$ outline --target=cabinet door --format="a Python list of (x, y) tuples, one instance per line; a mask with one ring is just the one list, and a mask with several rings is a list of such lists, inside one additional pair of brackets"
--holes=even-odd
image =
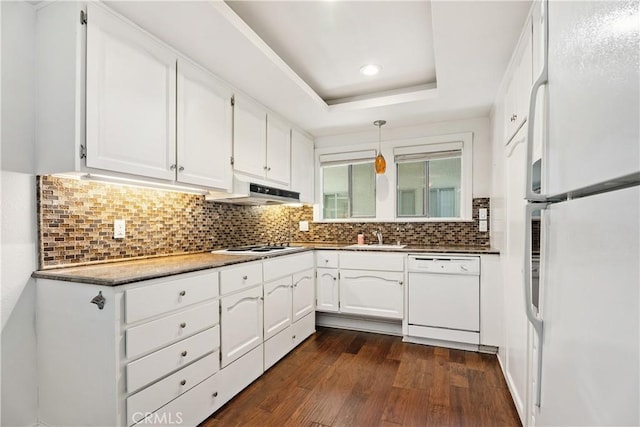
[(517, 71), (517, 98), (516, 113), (517, 117), (515, 130), (519, 128), (526, 119), (528, 114), (530, 94), (533, 81), (533, 59), (532, 36), (532, 25), (531, 21), (527, 21), (525, 38), (523, 40), (523, 48)]
[(301, 202), (314, 203), (314, 165), (315, 161), (314, 156), (314, 142), (295, 130), (292, 130), (291, 153), (291, 186), (292, 190), (300, 193), (300, 198)]
[(263, 320), (262, 287), (258, 286), (221, 299), (221, 349), (222, 355), (221, 366), (224, 367), (263, 342)]
[(338, 271), (337, 269), (317, 268), (316, 293), (316, 308), (318, 311), (331, 312), (339, 312), (339, 294)]
[(265, 340), (270, 338), (286, 328), (292, 323), (292, 312), (291, 308), (292, 300), (292, 281), (291, 276), (264, 284), (264, 336)]
[(232, 120), (231, 91), (205, 71), (184, 60), (180, 60), (178, 64), (177, 101), (177, 180), (185, 183), (227, 190), (231, 190), (232, 174), (232, 167), (230, 162), (232, 146)]
[(527, 400), (528, 342), (529, 323), (523, 310), (524, 304), (523, 276), (525, 213), (526, 200), (524, 200), (525, 182), (526, 140), (526, 127), (523, 127), (516, 135), (506, 148), (506, 175), (509, 179), (506, 184), (505, 204), (506, 226), (506, 246), (504, 250), (504, 281), (504, 358), (505, 376), (511, 390), (517, 410), (523, 420), (526, 412), (525, 404)]
[(314, 311), (315, 305), (315, 297), (314, 274), (313, 269), (310, 269), (293, 275), (293, 320), (294, 322), (300, 319), (306, 315)]
[(266, 124), (267, 116), (265, 110), (258, 105), (244, 98), (236, 96), (234, 110), (234, 169), (241, 172), (263, 178), (266, 171)]
[(403, 319), (403, 273), (359, 270), (340, 270), (340, 312), (388, 318)]
[(288, 186), (290, 184), (291, 164), (291, 129), (287, 124), (271, 116), (267, 117), (267, 149), (266, 176), (268, 179)]
[(87, 30), (86, 128), (87, 167), (169, 180), (175, 179), (175, 172), (171, 166), (175, 164), (176, 61), (176, 56), (169, 50), (141, 31), (120, 20), (102, 8), (88, 4), (88, 13), (91, 17)]

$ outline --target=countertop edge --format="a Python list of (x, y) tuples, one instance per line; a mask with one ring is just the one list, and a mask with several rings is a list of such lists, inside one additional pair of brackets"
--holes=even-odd
[[(200, 264), (183, 267), (177, 266), (176, 268), (158, 272), (142, 273), (121, 278), (110, 279), (77, 273), (73, 274), (65, 274), (65, 270), (77, 269), (89, 271), (93, 268), (119, 264), (129, 266), (140, 261), (120, 260), (107, 263), (78, 266), (67, 266), (58, 268), (34, 271), (31, 275), (32, 278), (55, 280), (101, 286), (112, 287), (188, 273), (229, 266), (249, 262), (259, 261), (276, 257), (297, 254), (315, 250), (342, 250), (358, 252), (377, 252), (411, 254), (416, 253), (422, 254), (429, 253), (444, 253), (478, 255), (500, 255), (499, 251), (492, 248), (468, 248), (458, 247), (454, 248), (440, 247), (409, 247), (398, 249), (362, 248), (347, 247), (350, 244), (315, 244), (310, 242), (304, 245), (300, 245), (298, 250), (291, 250), (284, 253), (279, 253), (245, 256), (238, 256), (238, 258), (215, 262), (204, 262)], [(178, 255), (168, 255), (164, 257), (153, 258), (157, 263), (172, 257), (195, 257), (209, 254), (212, 252), (203, 252), (198, 254)]]

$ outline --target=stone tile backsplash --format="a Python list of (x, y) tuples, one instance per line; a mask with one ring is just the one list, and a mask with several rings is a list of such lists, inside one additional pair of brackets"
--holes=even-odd
[[(394, 243), (398, 240), (405, 244), (445, 246), (489, 246), (489, 233), (479, 233), (477, 222), (381, 223), (312, 223), (313, 211), (311, 205), (300, 208), (281, 206), (252, 207), (206, 202), (204, 196), (150, 189), (129, 187), (45, 176), (38, 177), (38, 208), (39, 264), (42, 269), (99, 262), (174, 254), (196, 253), (229, 247), (271, 242), (316, 242), (355, 243), (357, 234), (362, 231), (371, 242), (373, 230), (380, 229), (385, 237), (386, 242)], [(126, 239), (113, 239), (113, 219), (126, 219)], [(489, 208), (489, 198), (473, 199), (473, 216), (477, 220), (477, 209), (483, 207)], [(298, 232), (298, 221), (309, 220), (309, 232)]]

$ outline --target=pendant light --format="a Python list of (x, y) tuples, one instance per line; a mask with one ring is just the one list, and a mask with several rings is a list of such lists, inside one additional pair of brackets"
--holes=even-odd
[(375, 170), (377, 174), (384, 174), (386, 170), (386, 161), (384, 157), (381, 152), (381, 127), (386, 124), (386, 120), (377, 120), (372, 123), (379, 128), (379, 144), (378, 151), (377, 155), (375, 159)]

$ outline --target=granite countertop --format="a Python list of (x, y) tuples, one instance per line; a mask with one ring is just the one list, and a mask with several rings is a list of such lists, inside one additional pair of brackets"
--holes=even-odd
[(350, 248), (351, 243), (329, 242), (325, 243), (309, 242), (291, 243), (300, 249), (268, 254), (250, 255), (222, 254), (209, 252), (183, 255), (171, 255), (144, 259), (115, 261), (106, 263), (48, 269), (35, 271), (31, 277), (107, 286), (114, 286), (190, 272), (231, 265), (245, 262), (298, 253), (315, 249), (332, 250), (341, 250), (412, 253), (449, 253), (472, 254), (499, 254), (499, 251), (488, 247), (424, 246), (409, 245), (402, 249), (356, 248)]
[[(171, 255), (137, 260), (108, 262), (108, 263), (40, 270), (33, 272), (32, 277), (107, 286), (114, 286), (190, 272), (231, 265), (250, 261), (254, 261), (272, 257), (278, 255), (273, 254), (247, 255), (237, 255), (206, 252), (202, 253), (181, 255)], [(300, 249), (287, 251), (286, 254), (293, 254), (308, 251), (312, 248), (300, 247)]]

